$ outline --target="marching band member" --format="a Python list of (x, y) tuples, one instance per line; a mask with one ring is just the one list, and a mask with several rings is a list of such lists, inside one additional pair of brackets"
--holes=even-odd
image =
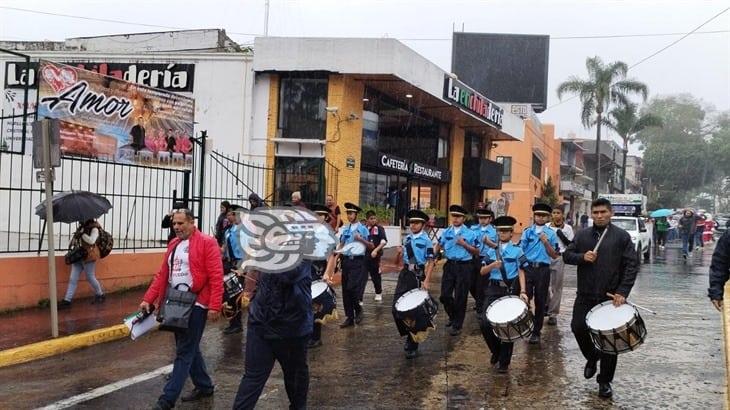
[(429, 218), (423, 211), (412, 209), (407, 212), (406, 217), (409, 223), (411, 232), (404, 240), (402, 253), (403, 267), (399, 275), (393, 299), (393, 313), (396, 325), (401, 336), (407, 336), (404, 348), (408, 359), (416, 357), (418, 353), (418, 344), (412, 337), (406, 324), (397, 318), (395, 304), (401, 296), (412, 289), (421, 288), (428, 290), (431, 274), (434, 264), (434, 253), (431, 241), (423, 230), (425, 223)]
[(489, 362), (493, 365), (498, 364), (498, 372), (506, 373), (510, 363), (513, 350), (513, 342), (503, 342), (495, 335), (485, 313), (488, 306), (501, 297), (509, 295), (518, 295), (526, 303), (530, 303), (525, 290), (525, 275), (521, 265), (527, 261), (521, 248), (512, 242), (513, 226), (517, 222), (515, 218), (508, 216), (502, 216), (495, 219), (494, 223), (498, 234), (498, 245), (493, 248), (488, 246), (483, 258), (480, 273), (484, 278), (482, 292), (483, 305), (479, 312), (480, 330), (492, 354)]
[[(322, 260), (312, 261), (312, 281), (320, 280), (324, 280), (328, 283), (331, 283), (331, 278), (328, 273), (334, 270), (334, 257), (327, 260)], [(313, 332), (307, 348), (316, 348), (322, 346), (321, 335), (322, 326), (325, 318), (321, 312), (315, 312), (314, 317)], [(329, 226), (330, 220), (330, 210), (327, 206), (319, 204), (313, 204), (310, 208), (317, 216), (320, 222)]]
[(497, 238), (497, 232), (492, 224), (494, 217), (494, 212), (485, 208), (478, 208), (475, 213), (479, 224), (472, 225), (471, 229), (476, 233), (478, 239), (480, 251), (479, 256), (475, 258), (475, 266), (470, 292), (476, 303), (476, 308), (477, 312), (482, 311), (483, 299), (483, 278), (480, 273), (483, 258), (487, 255), (487, 250), (496, 246)]

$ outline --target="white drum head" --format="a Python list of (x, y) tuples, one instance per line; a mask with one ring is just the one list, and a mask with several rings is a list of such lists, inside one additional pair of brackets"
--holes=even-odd
[(509, 323), (519, 318), (519, 316), (523, 314), (527, 308), (527, 306), (519, 297), (510, 297), (504, 299), (498, 300), (492, 303), (487, 310), (487, 320), (493, 323)]
[(611, 302), (607, 302), (589, 312), (586, 318), (586, 322), (589, 328), (599, 331), (605, 331), (619, 328), (629, 323), (634, 316), (636, 312), (635, 308), (628, 304), (624, 304), (617, 308)]
[(311, 294), (313, 299), (317, 297), (327, 290), (328, 288), (328, 284), (323, 281), (320, 280), (312, 282), (311, 287)]
[(398, 311), (405, 312), (413, 309), (420, 305), (421, 303), (429, 297), (428, 292), (424, 290), (420, 289), (415, 289), (406, 293), (399, 298), (396, 303), (395, 308)]

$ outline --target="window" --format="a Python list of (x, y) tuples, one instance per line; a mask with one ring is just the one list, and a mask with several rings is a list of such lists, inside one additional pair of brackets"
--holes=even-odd
[(532, 175), (539, 179), (541, 178), (542, 162), (534, 153), (532, 156)]
[(464, 158), (481, 158), (483, 151), (483, 141), (481, 136), (467, 133), (465, 140), (465, 147)]
[(313, 78), (285, 77), (280, 79), (279, 119), (278, 126), (281, 132), (281, 138), (310, 139), (324, 139), (326, 130), (326, 111), (328, 91), (328, 78)]
[(324, 193), (322, 188), (324, 185), (324, 160), (320, 158), (310, 159), (306, 158), (286, 157), (277, 157), (275, 164), (275, 185), (276, 189), (274, 201), (276, 205), (281, 205), (290, 201), (292, 192), (299, 191), (305, 204), (314, 203), (321, 203), (324, 199)]
[(511, 182), (511, 162), (512, 158), (510, 157), (506, 157), (498, 156), (496, 160), (497, 163), (503, 164), (502, 182)]
[(437, 166), (448, 169), (449, 167), (449, 141), (447, 137), (439, 137), (438, 141), (437, 154)]

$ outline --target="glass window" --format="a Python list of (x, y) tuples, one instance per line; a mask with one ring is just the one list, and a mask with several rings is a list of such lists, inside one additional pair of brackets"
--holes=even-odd
[(465, 138), (465, 147), (464, 158), (481, 158), (483, 151), (483, 139), (478, 135), (471, 134), (467, 134)]
[(539, 179), (541, 178), (542, 162), (534, 153), (532, 156), (532, 175)]
[(320, 158), (312, 159), (307, 158), (277, 157), (275, 164), (275, 184), (276, 188), (275, 197), (275, 204), (280, 205), (291, 201), (291, 194), (296, 191), (301, 192), (302, 200), (305, 204), (316, 203), (321, 203), (324, 199), (324, 192), (320, 189), (324, 184), (323, 170), (324, 160)]
[(311, 78), (285, 77), (280, 79), (279, 120), (279, 127), (282, 138), (311, 139), (324, 139), (326, 135), (326, 111), (328, 91), (328, 78)]
[(502, 182), (511, 182), (511, 162), (512, 158), (508, 157), (498, 156), (496, 160), (496, 162), (502, 164), (503, 166)]

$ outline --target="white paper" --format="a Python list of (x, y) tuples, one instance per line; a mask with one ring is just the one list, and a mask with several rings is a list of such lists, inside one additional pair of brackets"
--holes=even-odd
[(135, 340), (148, 332), (153, 329), (156, 329), (158, 325), (155, 314), (151, 314), (141, 321), (137, 322), (133, 324), (134, 316), (125, 319), (124, 323), (130, 330), (130, 336), (132, 340)]

